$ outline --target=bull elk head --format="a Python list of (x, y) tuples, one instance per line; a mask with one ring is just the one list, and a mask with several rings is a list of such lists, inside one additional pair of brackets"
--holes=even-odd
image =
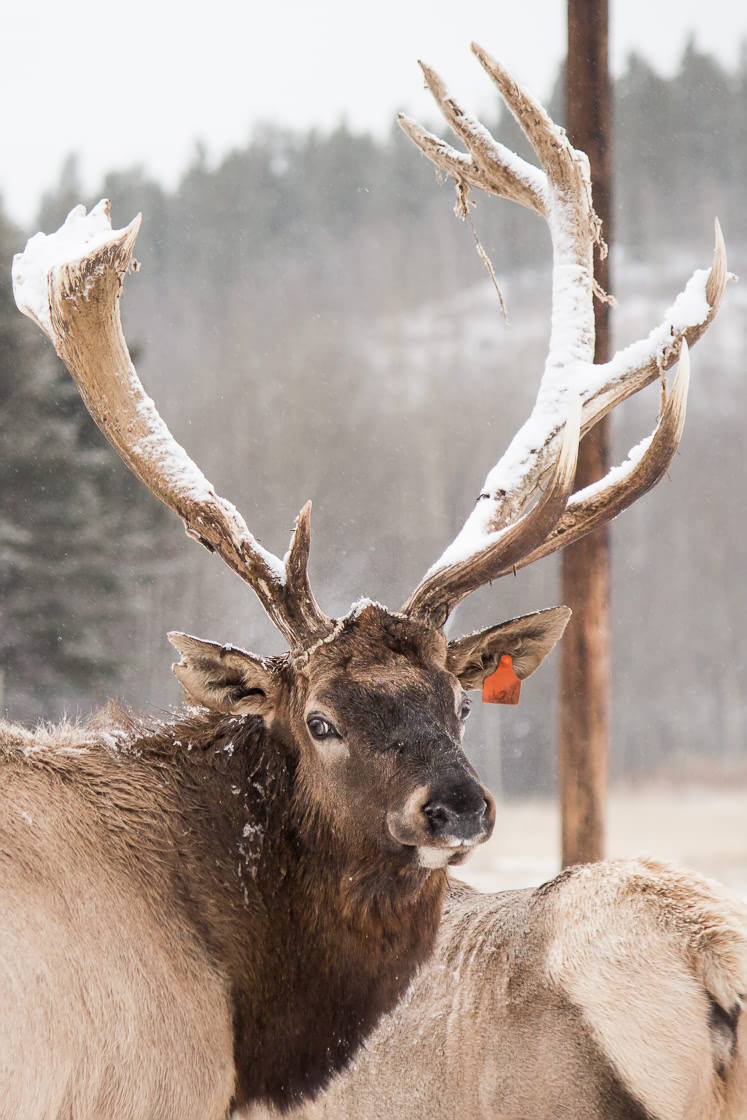
[[(594, 298), (593, 251), (606, 251), (592, 203), (587, 159), (495, 60), (477, 46), (472, 47), (539, 157), (540, 169), (513, 155), (462, 109), (433, 70), (422, 67), (433, 97), (469, 153), (459, 152), (406, 117), (399, 118), (404, 131), (435, 165), (455, 179), (461, 192), (476, 188), (516, 201), (547, 220), (554, 252), (551, 341), (534, 411), (485, 481), (465, 526), (397, 611), (360, 603), (341, 619), (330, 618), (319, 607), (309, 583), (310, 503), (299, 514), (288, 551), (282, 559), (261, 546), (232, 504), (221, 497), (169, 432), (136, 375), (120, 325), (119, 303), (124, 277), (131, 271), (140, 215), (123, 230), (112, 230), (105, 199), (88, 213), (78, 206), (55, 235), (37, 234), (13, 264), (17, 305), (45, 331), (72, 375), (94, 420), (135, 475), (184, 521), (187, 533), (225, 561), (253, 590), (290, 647), (287, 656), (269, 659), (176, 633), (169, 636), (183, 658), (173, 669), (194, 701), (221, 712), (258, 715), (297, 745), (309, 774), (323, 773), (322, 795), (360, 827), (362, 802), (375, 788), (383, 806), (376, 823), (379, 843), (404, 845), (429, 867), (452, 861), (489, 832), (493, 814), (491, 798), (476, 781), (458, 745), (469, 704), (466, 692), (479, 688), (507, 653), (520, 680), (534, 671), (561, 635), (570, 612), (561, 606), (447, 642), (443, 629), (453, 608), (471, 591), (565, 546), (619, 513), (658, 482), (672, 459), (683, 430), (688, 383), (687, 348), (707, 329), (720, 304), (727, 277), (724, 244), (717, 224), (715, 260), (709, 272), (696, 272), (659, 327), (604, 365), (594, 365)], [(578, 439), (616, 405), (658, 377), (679, 359), (679, 372), (652, 435), (600, 483), (573, 494)]]

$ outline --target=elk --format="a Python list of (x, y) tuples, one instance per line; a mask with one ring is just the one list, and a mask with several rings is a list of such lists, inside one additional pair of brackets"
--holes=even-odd
[[(469, 693), (507, 668), (516, 684), (534, 672), (562, 634), (570, 612), (559, 606), (450, 640), (443, 629), (456, 606), (473, 590), (562, 547), (620, 512), (661, 479), (681, 439), (688, 383), (687, 347), (703, 333), (718, 310), (727, 276), (721, 234), (711, 271), (696, 274), (657, 332), (604, 367), (593, 367), (593, 248), (602, 241), (591, 204), (587, 161), (493, 62), (488, 67), (534, 145), (544, 170), (523, 163), (473, 128), (445, 96), (441, 101), (477, 154), (462, 157), (413, 125), (405, 125), (440, 165), (458, 171), (459, 183), (511, 196), (547, 218), (554, 244), (553, 335), (536, 409), (488, 478), (462, 531), (397, 611), (363, 600), (338, 620), (322, 613), (309, 584), (310, 505), (302, 509), (283, 560), (267, 551), (174, 440), (134, 371), (121, 328), (118, 304), (141, 219), (112, 231), (108, 203), (74, 209), (57, 234), (33, 237), (13, 267), (16, 302), (49, 336), (97, 424), (136, 476), (183, 521), (188, 534), (220, 556), (253, 590), (290, 647), (284, 656), (268, 657), (182, 634), (169, 635), (181, 658), (174, 668), (191, 705), (168, 721), (147, 721), (112, 709), (86, 727), (31, 731), (8, 725), (2, 727), (2, 857), (0, 1062), (3, 1116), (217, 1119), (259, 1102), (285, 1109), (322, 1089), (401, 996), (434, 947), (449, 867), (490, 834), (496, 808), (460, 748)], [(618, 403), (680, 359), (678, 376), (651, 438), (599, 486), (572, 494), (579, 436)]]
[[(539, 888), (483, 895), (453, 879), (447, 891), (436, 949), (395, 1011), (385, 1017), (350, 1065), (318, 1099), (291, 1112), (289, 1120), (453, 1120), (482, 1120), (486, 1117), (517, 1120), (743, 1120), (747, 1113), (747, 1016), (742, 1009), (747, 983), (747, 908), (715, 883), (675, 867), (645, 858), (575, 866)], [(241, 1114), (241, 1120), (272, 1120), (270, 1110), (260, 1107)]]

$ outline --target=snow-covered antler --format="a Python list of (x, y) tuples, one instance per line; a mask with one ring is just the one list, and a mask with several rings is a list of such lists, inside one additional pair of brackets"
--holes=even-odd
[(253, 536), (235, 507), (217, 494), (211, 484), (171, 434), (142, 386), (132, 363), (121, 327), (119, 303), (124, 277), (135, 265), (131, 256), (141, 221), (140, 214), (123, 230), (112, 231), (108, 200), (103, 200), (87, 214), (83, 205), (74, 208), (59, 231), (47, 237), (41, 232), (30, 239), (23, 254), (16, 255), (13, 266), (14, 293), (19, 309), (34, 320), (49, 337), (74, 379), (92, 417), (136, 477), (183, 520), (188, 534), (216, 553), (254, 589), (271, 618), (294, 649), (329, 633), (333, 624), (317, 606), (307, 579), (310, 503), (301, 511), (285, 561), (268, 552)]
[[(594, 287), (593, 248), (606, 252), (598, 219), (593, 210), (587, 157), (572, 147), (565, 133), (492, 57), (474, 43), (472, 48), (530, 142), (543, 169), (536, 168), (502, 146), (447, 93), (440, 77), (421, 63), (430, 90), (449, 124), (470, 152), (460, 153), (407, 117), (400, 116), (401, 127), (427, 157), (455, 179), (464, 204), (465, 191), (474, 187), (516, 201), (547, 219), (553, 246), (552, 323), (549, 351), (534, 410), (486, 479), (475, 508), (457, 537), (428, 572), (401, 610), (441, 626), (458, 602), (476, 587), (571, 543), (619, 513), (660, 480), (676, 450), (684, 423), (689, 369), (686, 350), (704, 333), (718, 310), (727, 278), (725, 245), (716, 222), (716, 245), (712, 269), (696, 272), (656, 330), (603, 365), (594, 365), (593, 297), (608, 298)], [(600, 483), (570, 497), (575, 466), (575, 442), (616, 405), (660, 376), (680, 358), (679, 375), (654, 433)], [(523, 512), (547, 478), (546, 493), (528, 513)], [(575, 419), (580, 401), (580, 423)]]

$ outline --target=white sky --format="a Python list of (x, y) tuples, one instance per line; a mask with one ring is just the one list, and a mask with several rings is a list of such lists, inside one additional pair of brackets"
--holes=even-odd
[[(85, 188), (93, 190), (106, 170), (140, 165), (169, 186), (174, 185), (201, 138), (212, 160), (248, 139), (253, 122), (271, 120), (294, 126), (334, 126), (344, 115), (350, 125), (385, 130), (398, 109), (433, 119), (415, 60), (422, 56), (438, 69), (461, 100), (478, 111), (490, 105), (492, 87), (468, 49), (473, 37), (510, 67), (524, 84), (546, 96), (565, 51), (565, 0), (261, 0), (211, 0), (197, 4), (144, 0), (90, 3), (61, 0), (9, 0), (2, 18), (3, 64), (0, 70), (0, 192), (9, 215), (25, 225), (33, 219), (42, 191), (56, 182), (62, 161), (69, 152), (79, 153)], [(688, 34), (694, 31), (698, 45), (733, 67), (747, 33), (747, 2), (732, 0), (612, 0), (612, 66), (619, 71), (629, 50), (638, 49), (663, 73), (672, 73)]]

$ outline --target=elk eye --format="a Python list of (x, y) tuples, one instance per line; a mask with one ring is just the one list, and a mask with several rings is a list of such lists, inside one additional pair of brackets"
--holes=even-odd
[(316, 716), (312, 716), (307, 721), (307, 725), (313, 738), (320, 740), (334, 737), (339, 739), (339, 734), (331, 723), (322, 717)]
[(471, 711), (471, 701), (465, 697), (462, 703), (459, 713), (459, 717), (462, 722), (466, 721)]

